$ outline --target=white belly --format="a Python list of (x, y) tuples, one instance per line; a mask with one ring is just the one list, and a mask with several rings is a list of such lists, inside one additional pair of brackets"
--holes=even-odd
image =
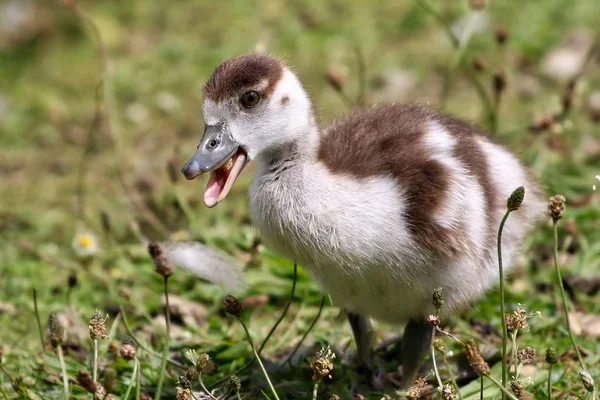
[[(276, 178), (259, 172), (253, 184), (250, 201), (252, 216), (267, 246), (298, 263), (315, 277), (337, 306), (381, 320), (399, 322), (432, 312), (431, 295), (433, 289), (453, 281), (456, 269), (453, 265), (441, 266), (423, 258), (424, 253), (414, 241), (403, 216), (402, 190), (392, 178), (382, 177), (359, 180), (330, 175), (323, 165), (309, 164)], [(447, 304), (449, 309), (465, 301), (465, 297), (477, 297), (483, 289), (482, 275), (472, 273), (472, 296), (456, 293), (456, 304), (452, 304), (452, 287), (446, 289)], [(474, 264), (469, 260), (462, 260), (463, 268), (470, 268), (465, 263)]]

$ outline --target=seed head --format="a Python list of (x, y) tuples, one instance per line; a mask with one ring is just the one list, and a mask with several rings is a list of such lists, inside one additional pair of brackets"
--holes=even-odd
[(160, 245), (156, 242), (151, 242), (148, 246), (148, 250), (153, 260), (156, 267), (156, 272), (165, 277), (168, 277), (173, 274), (174, 270), (172, 266), (164, 253)]
[(524, 365), (530, 364), (535, 358), (536, 354), (536, 350), (534, 348), (530, 347), (526, 347), (526, 348), (519, 350), (517, 354), (517, 357), (520, 363)]
[(515, 211), (519, 209), (524, 199), (525, 190), (523, 186), (520, 186), (512, 192), (507, 201), (507, 208), (509, 212)]
[(447, 384), (440, 390), (441, 392), (441, 396), (442, 400), (452, 400), (454, 399), (456, 395), (456, 391), (454, 387), (454, 386)]
[(594, 380), (591, 375), (587, 370), (581, 369), (579, 372), (579, 376), (582, 383), (585, 389), (589, 392), (593, 392), (595, 388), (595, 384)]
[(482, 72), (486, 70), (487, 68), (487, 64), (485, 60), (481, 57), (478, 56), (473, 59), (473, 68), (478, 72)]
[(326, 80), (330, 86), (334, 89), (339, 92), (341, 92), (345, 83), (345, 79), (344, 78), (338, 71), (331, 69), (330, 68), (327, 72), (326, 76)]
[(330, 374), (334, 366), (333, 363), (333, 359), (335, 359), (335, 355), (328, 346), (327, 348), (323, 348), (317, 352), (310, 364), (313, 372), (313, 382), (320, 382), (326, 377), (332, 378)]
[(413, 400), (419, 399), (423, 394), (427, 386), (427, 384), (426, 380), (422, 377), (418, 377), (413, 384), (408, 390), (409, 391), (405, 394), (407, 398)]
[(94, 400), (108, 400), (107, 392), (105, 388), (99, 383), (94, 381), (92, 377), (88, 371), (84, 370), (80, 370), (77, 374), (77, 382), (88, 392), (93, 394)]
[(440, 322), (440, 320), (438, 316), (434, 315), (429, 315), (427, 319), (427, 322), (431, 324), (433, 326), (438, 326)]
[(231, 390), (235, 391), (237, 393), (240, 391), (241, 387), (241, 382), (239, 378), (235, 375), (231, 375), (228, 379), (226, 383), (228, 389)]
[(241, 303), (236, 297), (229, 295), (227, 295), (224, 300), (223, 303), (225, 307), (225, 311), (229, 314), (238, 317), (242, 316), (241, 315), (242, 307)]
[(178, 378), (178, 382), (180, 387), (185, 389), (189, 389), (191, 388), (191, 384), (189, 380), (184, 376), (179, 376)]
[(132, 360), (136, 357), (137, 349), (134, 345), (128, 344), (122, 344), (122, 345), (119, 351), (120, 356), (124, 359), (128, 361)]
[(465, 345), (466, 351), (466, 355), (469, 363), (476, 373), (480, 376), (485, 376), (490, 374), (490, 368), (488, 364), (484, 359), (477, 345), (472, 338)]
[(433, 297), (433, 304), (438, 311), (441, 309), (444, 303), (443, 288), (441, 287), (437, 287), (439, 288), (434, 289), (432, 299)]
[(520, 381), (511, 381), (510, 383), (510, 387), (513, 392), (515, 395), (519, 400), (523, 400), (524, 399), (525, 391), (523, 385)]
[(557, 356), (556, 349), (552, 347), (549, 347), (546, 352), (546, 354), (545, 358), (546, 362), (552, 365), (557, 364)]
[(108, 337), (106, 334), (106, 327), (105, 323), (108, 318), (108, 314), (104, 317), (100, 310), (96, 310), (92, 316), (89, 323), (88, 327), (89, 331), (89, 335), (92, 340), (107, 339)]
[(483, 10), (481, 9), (485, 8), (485, 0), (469, 0), (469, 4), (472, 10)]
[(498, 45), (503, 46), (506, 42), (509, 36), (508, 31), (505, 27), (500, 26), (495, 29), (495, 38)]
[(47, 337), (53, 347), (55, 347), (63, 343), (66, 339), (66, 332), (64, 327), (57, 313), (51, 312), (48, 317), (47, 330)]
[(520, 307), (514, 311), (512, 315), (508, 314), (505, 314), (505, 318), (507, 330), (507, 333), (511, 334), (519, 330), (523, 330), (529, 327), (527, 320), (527, 315), (526, 310)]
[(506, 88), (507, 83), (507, 79), (506, 74), (504, 70), (500, 69), (501, 70), (496, 71), (493, 76), (493, 82), (494, 92), (496, 96), (497, 97), (498, 97), (503, 93)]
[(78, 275), (74, 272), (70, 274), (68, 278), (68, 287), (71, 288), (72, 288), (77, 285), (78, 281), (77, 276)]
[(335, 394), (331, 394), (329, 398), (329, 400), (341, 400), (341, 397), (339, 395)]
[(193, 399), (191, 390), (188, 388), (177, 387), (176, 392), (176, 400), (189, 400)]
[(548, 208), (549, 214), (555, 223), (563, 217), (563, 216), (566, 205), (566, 200), (564, 196), (558, 194), (551, 197), (549, 201)]

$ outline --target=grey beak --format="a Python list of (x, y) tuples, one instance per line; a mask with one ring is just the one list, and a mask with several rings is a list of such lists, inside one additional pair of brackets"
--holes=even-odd
[(210, 172), (220, 167), (235, 154), (239, 147), (238, 143), (232, 138), (226, 123), (222, 123), (215, 125), (206, 125), (203, 137), (195, 153), (187, 163), (183, 166), (182, 171), (183, 175), (189, 180), (193, 179), (202, 173)]

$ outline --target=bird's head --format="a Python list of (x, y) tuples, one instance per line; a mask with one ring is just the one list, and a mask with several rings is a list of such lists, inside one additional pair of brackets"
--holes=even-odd
[(216, 69), (205, 85), (203, 110), (205, 125), (204, 133), (195, 153), (181, 170), (187, 179), (193, 179), (201, 173), (211, 173), (204, 197), (205, 204), (212, 208), (224, 199), (247, 163), (294, 141), (301, 140), (312, 120), (312, 112), (309, 98), (295, 74), (280, 60), (267, 56), (249, 54), (225, 60)]

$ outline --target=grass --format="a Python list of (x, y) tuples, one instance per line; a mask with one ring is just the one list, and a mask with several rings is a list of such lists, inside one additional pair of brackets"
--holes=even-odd
[[(57, 2), (40, 2), (35, 23), (16, 41), (0, 47), (0, 100), (6, 99), (7, 108), (0, 107), (0, 346), (0, 395), (9, 398), (63, 398), (64, 377), (73, 397), (87, 396), (75, 379), (79, 370), (92, 371), (93, 345), (87, 333), (88, 318), (97, 309), (106, 310), (115, 326), (108, 340), (99, 341), (98, 380), (110, 392), (122, 397), (139, 377), (141, 392), (154, 395), (162, 370), (161, 348), (166, 341), (162, 300), (163, 278), (157, 274), (142, 239), (194, 239), (229, 253), (244, 263), (250, 287), (242, 317), (254, 342), (261, 343), (288, 302), (294, 266), (257, 243), (255, 230), (248, 221), (246, 193), (251, 173), (246, 172), (225, 202), (210, 211), (201, 204), (202, 182), (184, 183), (176, 171), (195, 148), (204, 126), (201, 118), (202, 84), (222, 58), (261, 48), (289, 60), (305, 84), (324, 123), (349, 110), (345, 99), (324, 81), (329, 68), (343, 75), (346, 99), (360, 98), (363, 85), (366, 104), (384, 100), (384, 92), (375, 84), (393, 68), (412, 75), (412, 88), (395, 99), (426, 103), (491, 129), (488, 109), (479, 92), (482, 86), (491, 97), (494, 74), (502, 67), (509, 77), (496, 114), (497, 139), (519, 154), (545, 186), (547, 196), (559, 193), (567, 197), (567, 209), (558, 229), (558, 263), (565, 275), (593, 279), (600, 276), (600, 191), (593, 192), (594, 176), (600, 174), (599, 125), (588, 116), (587, 95), (600, 87), (600, 69), (593, 59), (575, 87), (573, 105), (561, 123), (536, 133), (529, 131), (535, 113), (559, 113), (567, 84), (542, 76), (539, 66), (548, 52), (571, 33), (587, 28), (597, 37), (600, 13), (595, 0), (527, 2), (489, 1), (489, 27), (473, 30), (469, 40), (456, 50), (446, 34), (445, 26), (417, 1), (248, 1), (210, 2), (186, 0), (173, 4), (135, 0), (126, 2), (80, 2), (81, 8), (98, 27), (107, 59), (108, 76), (102, 81), (101, 53), (93, 34), (72, 9)], [(349, 385), (359, 378), (342, 356), (345, 346), (352, 348), (350, 328), (327, 301), (321, 313), (322, 294), (299, 265), (293, 304), (260, 355), (266, 370), (272, 372), (306, 334), (306, 340), (288, 365), (269, 375), (280, 398), (311, 398), (314, 389), (308, 360), (320, 347), (330, 345), (337, 356), (331, 378), (318, 384), (318, 397), (326, 399), (331, 392), (350, 399)], [(521, 304), (530, 312), (541, 312), (519, 336), (519, 347), (533, 346), (541, 356), (550, 345), (558, 350), (559, 361), (551, 370), (553, 396), (589, 397), (578, 378), (579, 364), (564, 324), (563, 308), (553, 265), (554, 234), (551, 221), (536, 228), (515, 268), (506, 276), (505, 293), (507, 313)], [(191, 366), (183, 355), (188, 348), (208, 353), (212, 361), (201, 375), (209, 388), (255, 358), (238, 323), (222, 313), (224, 290), (179, 269), (169, 279), (169, 295), (195, 303), (202, 317), (194, 323), (180, 314), (172, 315), (170, 342), (162, 398), (175, 397), (178, 376)], [(493, 332), (501, 328), (500, 293), (496, 288), (469, 310), (442, 323), (445, 330), (460, 338), (474, 337), (480, 344), (494, 377), (501, 376), (499, 336)], [(446, 360), (438, 369), (444, 384), (456, 380), (464, 399), (479, 398), (480, 383), (464, 364), (461, 345), (444, 337)], [(46, 347), (42, 353), (36, 317), (45, 322), (50, 312), (59, 312), (68, 323), (63, 375), (58, 355)], [(271, 392), (257, 364), (239, 374), (243, 399), (271, 397)], [(598, 298), (574, 283), (567, 287), (572, 312), (600, 316)], [(600, 340), (588, 334), (575, 337), (591, 376), (600, 380)], [(524, 389), (544, 399), (548, 389), (548, 366), (539, 355), (531, 368), (521, 371), (533, 381)], [(149, 351), (139, 347), (136, 361), (127, 362), (112, 352), (125, 330), (125, 316), (131, 332)], [(472, 13), (465, 2), (430, 1), (426, 3), (451, 25)], [(91, 233), (99, 249), (91, 258), (73, 249), (73, 238), (82, 231)], [(486, 60), (487, 69), (475, 75), (480, 85), (473, 85), (471, 62), (476, 55)], [(398, 327), (379, 323), (374, 328), (378, 342), (397, 332)], [(500, 24), (510, 33), (505, 46), (496, 45), (493, 30)], [(380, 356), (385, 371), (394, 372), (398, 361)], [(496, 396), (499, 389), (484, 382), (485, 398)], [(526, 76), (537, 82), (529, 95), (524, 93)], [(358, 389), (368, 398), (381, 398), (362, 387)], [(437, 387), (433, 373), (428, 381)]]

